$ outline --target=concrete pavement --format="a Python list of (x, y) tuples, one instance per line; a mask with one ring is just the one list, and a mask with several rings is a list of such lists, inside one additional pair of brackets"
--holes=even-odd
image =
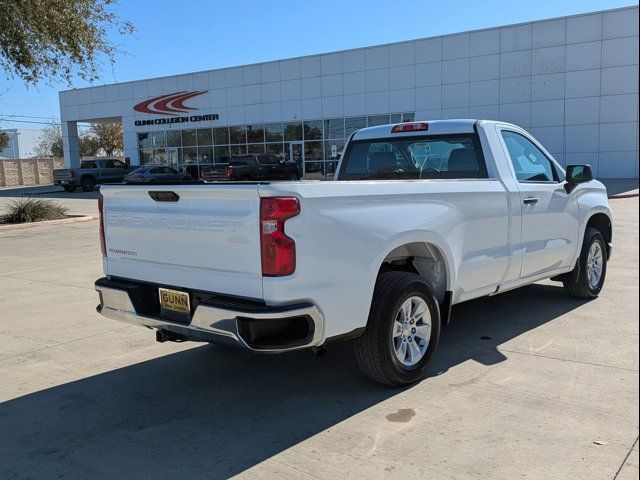
[[(318, 358), (308, 352), (263, 356), (202, 344), (157, 344), (151, 331), (104, 319), (95, 313), (97, 297), (91, 285), (101, 274), (96, 222), (0, 233), (0, 440), (0, 478), (144, 478), (155, 479), (228, 478), (361, 478), (638, 479), (638, 198), (612, 200), (615, 217), (615, 253), (601, 297), (588, 303), (568, 298), (558, 284), (545, 282), (501, 295), (463, 304), (454, 309), (452, 325), (445, 329), (432, 376), (414, 386), (398, 390), (371, 383), (360, 375), (349, 343), (332, 345), (326, 355)], [(72, 213), (95, 213), (95, 199), (73, 198)]]
[(69, 209), (69, 214), (78, 215), (97, 215), (97, 200), (99, 192), (97, 189), (92, 192), (86, 192), (78, 191), (73, 193), (65, 192), (61, 187), (51, 186), (46, 186), (19, 188), (4, 188), (0, 189), (0, 215), (4, 210), (6, 205), (17, 198), (28, 196), (33, 196), (43, 199), (50, 199), (63, 204)]

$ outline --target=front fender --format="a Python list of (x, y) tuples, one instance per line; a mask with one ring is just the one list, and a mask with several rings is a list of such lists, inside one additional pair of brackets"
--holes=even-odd
[(586, 229), (590, 219), (597, 214), (606, 214), (612, 227), (612, 236), (613, 234), (613, 215), (609, 205), (605, 187), (599, 182), (595, 181), (575, 190), (577, 199), (580, 217), (580, 228), (577, 245), (572, 264), (575, 267), (581, 253)]

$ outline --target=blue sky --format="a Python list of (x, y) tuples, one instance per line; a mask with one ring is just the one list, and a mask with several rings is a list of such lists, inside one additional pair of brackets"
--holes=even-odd
[[(321, 2), (281, 1), (215, 1), (121, 0), (118, 10), (122, 18), (128, 19), (136, 25), (137, 31), (132, 37), (113, 36), (113, 40), (126, 54), (118, 55), (114, 67), (105, 62), (102, 79), (94, 84), (104, 84), (232, 66), (412, 39), (632, 5), (638, 5), (637, 1), (611, 0), (485, 0), (480, 2), (456, 0), (440, 1), (394, 1), (388, 0), (348, 1), (326, 0)], [(47, 122), (44, 117), (59, 117), (57, 91), (71, 88), (62, 83), (25, 88), (19, 80), (6, 79), (4, 73), (0, 71), (0, 118), (18, 114), (21, 121)], [(0, 128), (41, 128), (43, 124), (2, 121)], [(72, 87), (88, 86), (86, 82), (75, 80)]]

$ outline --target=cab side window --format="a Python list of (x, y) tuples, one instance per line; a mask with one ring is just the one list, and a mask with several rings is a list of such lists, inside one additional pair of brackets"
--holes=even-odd
[(506, 130), (501, 132), (505, 143), (518, 181), (523, 182), (559, 182), (558, 172), (550, 159), (537, 147), (528, 139), (519, 133)]

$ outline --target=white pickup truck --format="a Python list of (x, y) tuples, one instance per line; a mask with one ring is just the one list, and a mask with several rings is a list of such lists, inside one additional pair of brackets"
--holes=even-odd
[(448, 323), (452, 304), (499, 293), (548, 278), (563, 282), (568, 294), (581, 298), (595, 298), (602, 288), (612, 247), (612, 218), (605, 187), (594, 179), (589, 165), (569, 166), (566, 172), (528, 132), (512, 124), (490, 121), (450, 120), (387, 125), (361, 129), (350, 136), (333, 181), (104, 185), (100, 197), (102, 253), (105, 277), (95, 283), (101, 301), (96, 310), (107, 317), (155, 329), (158, 341), (230, 342), (257, 352), (280, 352), (309, 347), (321, 352), (331, 340), (354, 339), (356, 357), (365, 374), (376, 381), (399, 386), (421, 379), (435, 355), (441, 328)]

